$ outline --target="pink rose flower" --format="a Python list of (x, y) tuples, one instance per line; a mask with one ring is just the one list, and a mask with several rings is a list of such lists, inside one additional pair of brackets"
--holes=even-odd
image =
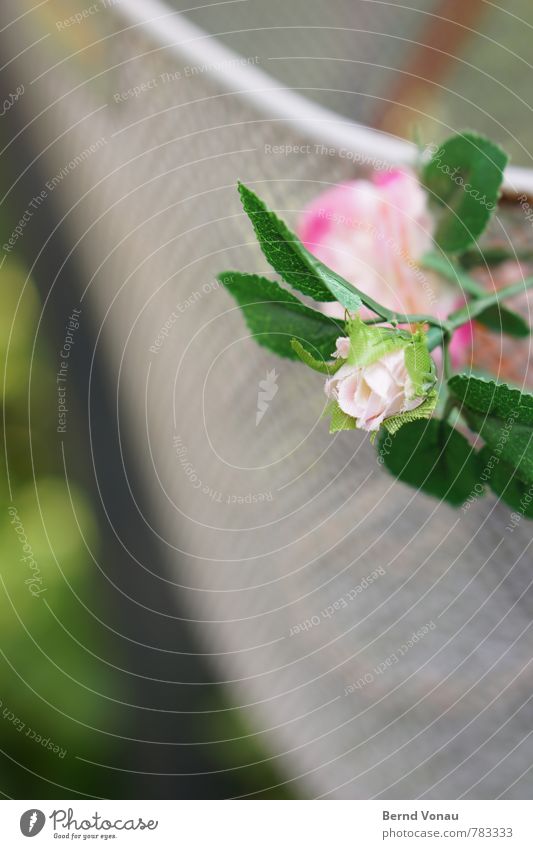
[[(415, 397), (414, 387), (406, 369), (404, 348), (385, 355), (375, 363), (362, 367), (345, 364), (325, 383), (325, 391), (328, 398), (336, 401), (343, 412), (356, 419), (357, 427), (369, 431), (377, 431), (385, 418), (414, 409), (424, 402), (424, 398)], [(338, 339), (337, 344), (337, 352), (343, 347), (344, 339)]]
[[(433, 314), (442, 317), (464, 303), (454, 286), (435, 274), (419, 267), (417, 262), (426, 253), (434, 249), (433, 236), (435, 225), (427, 206), (427, 195), (414, 174), (406, 170), (396, 170), (386, 173), (375, 173), (371, 180), (357, 180), (332, 187), (321, 194), (306, 208), (299, 224), (298, 233), (304, 244), (317, 258), (384, 306), (397, 312)], [(470, 343), (471, 334), (468, 330), (454, 336), (451, 353), (455, 360), (462, 360)], [(321, 311), (334, 317), (344, 317), (344, 308), (337, 302), (319, 304)], [(363, 318), (370, 318), (371, 312), (365, 309), (360, 312)]]

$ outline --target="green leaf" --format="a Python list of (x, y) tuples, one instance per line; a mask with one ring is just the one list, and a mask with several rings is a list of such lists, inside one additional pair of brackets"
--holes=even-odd
[(458, 400), (467, 407), (481, 413), (488, 413), (502, 419), (506, 419), (512, 416), (521, 424), (533, 426), (533, 396), (529, 394), (503, 384), (466, 374), (460, 374), (452, 376), (448, 382), (448, 387)]
[(454, 253), (465, 250), (479, 237), (486, 227), (492, 213), (496, 207), (503, 178), (503, 172), (509, 158), (501, 148), (480, 135), (470, 132), (465, 132), (447, 139), (434, 154), (423, 170), (422, 179), (434, 202), (443, 208), (435, 236), (436, 242), (445, 252)]
[[(464, 292), (476, 299), (484, 297), (488, 294), (484, 288), (461, 268), (454, 264), (449, 257), (434, 253), (430, 253), (423, 256), (419, 263), (421, 267), (434, 271), (455, 284)], [(517, 338), (523, 338), (530, 335), (531, 329), (526, 320), (518, 313), (502, 305), (495, 304), (485, 310), (475, 317), (476, 321), (491, 330)]]
[(263, 277), (239, 272), (230, 271), (219, 274), (218, 279), (234, 297), (242, 310), (247, 324), (256, 341), (279, 355), (293, 359), (299, 359), (290, 341), (295, 338), (317, 358), (329, 359), (335, 350), (337, 337), (345, 335), (344, 324), (306, 306), (289, 292), (282, 288), (275, 282)]
[[(362, 298), (348, 282), (336, 277), (332, 271), (309, 254), (312, 264), (316, 267), (320, 266), (320, 276), (324, 283), (335, 300), (339, 302), (345, 309), (352, 313), (357, 313), (361, 308), (363, 304)], [(302, 245), (302, 250), (308, 253), (306, 249)]]
[(344, 430), (352, 430), (356, 429), (356, 420), (341, 410), (337, 402), (333, 402), (328, 411), (331, 413), (330, 427), (329, 430), (332, 433)]
[(467, 270), (471, 268), (488, 266), (493, 267), (508, 261), (521, 262), (529, 262), (533, 261), (533, 252), (529, 250), (515, 250), (511, 251), (503, 247), (494, 246), (481, 249), (472, 248), (461, 255), (458, 260), (462, 268)]
[(513, 467), (504, 461), (500, 460), (489, 447), (485, 446), (480, 452), (479, 456), (481, 465), (493, 492), (507, 504), (528, 518), (533, 518), (533, 486), (524, 484), (517, 476)]
[(452, 377), (448, 382), (449, 390), (461, 404), (460, 412), (472, 430), (479, 433), (497, 457), (516, 469), (516, 474), (520, 480), (529, 485), (533, 484), (533, 396), (502, 384), (463, 374)]
[(317, 301), (338, 301), (350, 311), (355, 312), (361, 308), (362, 302), (360, 295), (354, 287), (314, 257), (304, 246), (298, 238), (265, 204), (258, 196), (243, 184), (239, 182), (239, 191), (244, 210), (251, 221), (263, 253), (272, 267), (289, 285)]
[(495, 304), (478, 315), (475, 320), (491, 330), (500, 333), (516, 338), (524, 338), (529, 336), (531, 332), (531, 328), (525, 319), (518, 313), (506, 307)]
[(462, 408), (461, 412), (471, 429), (480, 434), (489, 447), (503, 460), (516, 469), (516, 474), (520, 480), (529, 485), (533, 485), (533, 429), (529, 426), (513, 423), (488, 415)]
[(358, 315), (356, 317), (347, 322), (347, 334), (350, 338), (350, 352), (347, 362), (351, 365), (362, 367), (372, 364), (384, 356), (407, 346), (412, 337), (410, 332), (376, 325), (367, 325)]
[(474, 297), (481, 297), (487, 294), (483, 287), (469, 275), (449, 257), (447, 255), (434, 252), (430, 252), (423, 255), (419, 262), (420, 267), (437, 273), (457, 286), (465, 293)]
[(379, 454), (388, 470), (401, 481), (426, 493), (455, 505), (463, 503), (470, 495), (475, 485), (479, 483), (479, 468), (478, 457), (469, 442), (446, 422), (431, 418), (429, 422), (421, 420), (405, 425), (393, 436), (385, 432), (381, 434), (379, 442)]
[(422, 330), (418, 330), (412, 336), (405, 349), (405, 365), (410, 378), (413, 385), (415, 397), (423, 397), (431, 390), (436, 381), (436, 372), (435, 365), (427, 347), (426, 335)]
[(330, 376), (334, 375), (343, 364), (343, 360), (339, 358), (339, 359), (327, 362), (323, 360), (319, 360), (313, 357), (302, 345), (297, 339), (291, 339), (291, 346), (299, 359), (310, 368), (320, 373)]
[(383, 421), (383, 426), (391, 435), (395, 433), (402, 427), (407, 424), (418, 420), (431, 418), (432, 414), (435, 409), (438, 399), (438, 395), (437, 391), (433, 390), (420, 405), (413, 410), (391, 416), (387, 418)]

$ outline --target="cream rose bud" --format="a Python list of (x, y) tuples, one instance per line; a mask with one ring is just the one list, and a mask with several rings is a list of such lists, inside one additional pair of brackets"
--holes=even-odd
[(343, 365), (334, 376), (326, 381), (325, 389), (327, 397), (337, 401), (340, 409), (348, 415), (356, 419), (357, 427), (369, 431), (377, 431), (385, 419), (394, 415), (412, 410), (424, 402), (425, 397), (415, 397), (415, 390), (405, 364), (405, 348), (382, 355), (378, 361), (366, 366)]

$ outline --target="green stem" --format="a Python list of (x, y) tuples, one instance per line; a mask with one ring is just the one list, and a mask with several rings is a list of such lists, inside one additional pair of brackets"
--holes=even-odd
[(364, 295), (364, 301), (365, 305), (378, 315), (384, 321), (395, 324), (427, 324), (433, 327), (441, 329), (443, 331), (447, 329), (446, 323), (434, 316), (423, 314), (404, 314), (391, 311), (368, 298)]
[(533, 251), (527, 250), (512, 252), (502, 248), (494, 247), (496, 248), (487, 248), (483, 250), (471, 249), (462, 254), (458, 259), (459, 263), (463, 268), (468, 270), (475, 267), (480, 267), (495, 266), (507, 261), (521, 262), (529, 262), (533, 261)]
[(447, 381), (452, 373), (452, 369), (449, 348), (451, 339), (449, 333), (445, 333), (443, 336), (443, 365), (444, 377)]
[(497, 291), (475, 299), (464, 307), (449, 315), (447, 321), (441, 324), (441, 328), (433, 327), (429, 332), (427, 337), (429, 351), (442, 344), (445, 331), (450, 333), (477, 317), (488, 308), (508, 298), (522, 294), (529, 288), (533, 287), (533, 277), (530, 277)]
[(457, 402), (449, 395), (447, 396), (442, 416), (442, 421), (444, 422), (448, 420), (453, 410), (457, 406)]
[(499, 290), (478, 298), (468, 304), (464, 307), (449, 316), (447, 323), (452, 331), (458, 327), (477, 317), (489, 307), (499, 303), (501, 301), (524, 293), (524, 291), (533, 286), (533, 276)]
[(360, 298), (364, 305), (379, 317), (378, 321), (371, 319), (365, 323), (380, 323), (380, 321), (396, 324), (412, 324), (423, 323), (445, 330), (447, 325), (435, 316), (423, 314), (404, 314), (393, 311), (380, 304), (353, 285), (342, 278), (338, 275), (335, 275), (336, 282), (348, 291), (356, 294)]

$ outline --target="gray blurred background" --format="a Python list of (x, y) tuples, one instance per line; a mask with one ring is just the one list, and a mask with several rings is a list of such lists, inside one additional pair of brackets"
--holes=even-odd
[[(142, 0), (3, 2), (0, 14), (1, 71), (6, 100), (2, 160), (2, 244), (25, 221), (3, 264), (4, 338), (6, 475), (5, 510), (15, 504), (47, 581), (47, 594), (31, 600), (21, 578), (17, 539), (9, 522), (2, 538), (6, 617), (2, 632), (2, 790), (6, 796), (46, 798), (67, 795), (126, 797), (528, 798), (531, 792), (531, 530), (526, 520), (509, 533), (509, 509), (489, 498), (461, 514), (387, 478), (367, 440), (352, 432), (330, 437), (321, 418), (322, 392), (318, 377), (253, 345), (233, 303), (214, 281), (224, 267), (268, 273), (238, 202), (236, 179), (250, 183), (293, 225), (305, 204), (328, 185), (366, 173), (352, 161), (358, 153), (401, 161), (413, 153), (395, 138), (435, 141), (467, 125), (503, 143), (519, 166), (531, 163), (531, 4), (518, 0), (501, 8), (483, 1), (394, 3), (372, 0), (268, 3), (251, 0), (167, 6)], [(69, 365), (67, 430), (57, 433), (57, 369), (71, 310), (82, 310)], [(279, 389), (260, 425), (255, 424), (259, 384), (274, 367)], [(271, 145), (310, 145), (310, 154), (270, 154)], [(332, 155), (314, 152), (319, 141), (336, 148)], [(352, 121), (376, 129), (370, 137)], [(59, 754), (41, 743), (58, 742)]]

